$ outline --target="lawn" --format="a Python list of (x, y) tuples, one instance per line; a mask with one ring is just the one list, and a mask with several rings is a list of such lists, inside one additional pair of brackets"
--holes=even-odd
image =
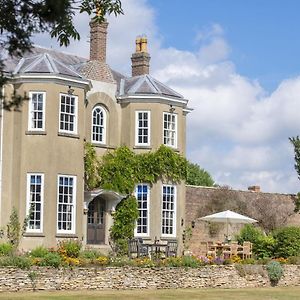
[(273, 288), (263, 288), (241, 289), (188, 289), (154, 290), (141, 290), (119, 291), (92, 291), (70, 292), (63, 292), (59, 291), (55, 292), (38, 292), (0, 293), (0, 299), (13, 300), (21, 299), (24, 300), (35, 299), (44, 300), (48, 299), (67, 300), (76, 299), (80, 298), (80, 300), (100, 299), (111, 300), (115, 299), (122, 300), (144, 300), (167, 299), (178, 299), (189, 300), (193, 299), (210, 300), (258, 300), (288, 300), (299, 299), (300, 291), (300, 287), (277, 287)]

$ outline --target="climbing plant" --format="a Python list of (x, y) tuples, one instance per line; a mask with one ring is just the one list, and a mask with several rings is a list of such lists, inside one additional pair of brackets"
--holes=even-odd
[(85, 182), (86, 188), (90, 190), (99, 187), (108, 190), (114, 191), (128, 196), (120, 202), (113, 217), (115, 222), (111, 228), (111, 235), (115, 248), (120, 253), (126, 251), (127, 239), (133, 237), (135, 223), (138, 217), (138, 211), (136, 199), (132, 195), (137, 184), (142, 182), (152, 184), (159, 180), (176, 183), (186, 179), (187, 169), (187, 160), (181, 155), (177, 153), (170, 148), (163, 145), (159, 147), (156, 151), (139, 154), (135, 153), (125, 146), (122, 146), (105, 154), (101, 159), (97, 157), (95, 149), (90, 143), (86, 143), (84, 160), (85, 166)]

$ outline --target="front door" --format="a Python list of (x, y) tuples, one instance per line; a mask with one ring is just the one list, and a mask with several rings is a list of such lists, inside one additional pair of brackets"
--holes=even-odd
[(90, 202), (88, 206), (88, 214), (87, 235), (87, 243), (90, 244), (104, 244), (105, 242), (105, 219), (106, 201), (100, 198), (96, 198)]

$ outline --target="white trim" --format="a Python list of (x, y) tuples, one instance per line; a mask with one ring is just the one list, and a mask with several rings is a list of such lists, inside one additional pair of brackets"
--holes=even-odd
[[(46, 92), (42, 91), (30, 91), (29, 93), (28, 112), (28, 131), (45, 131), (45, 126), (46, 110), (45, 112), (46, 106)], [(32, 108), (32, 95), (34, 94), (42, 94), (43, 96), (43, 108), (42, 115), (43, 113), (42, 122), (42, 128), (34, 128), (32, 122), (32, 114), (31, 116)]]
[[(178, 146), (178, 117), (177, 113), (165, 112), (163, 112), (163, 125), (162, 140), (162, 144), (163, 144), (169, 147), (174, 148), (176, 149)], [(168, 144), (164, 143), (164, 132), (165, 128), (164, 127), (164, 123), (165, 115), (170, 115), (171, 117), (174, 116), (175, 118), (175, 132), (174, 145), (170, 144)], [(165, 129), (168, 130), (172, 130), (170, 129)]]
[[(59, 93), (59, 116), (58, 131), (61, 133), (77, 134), (78, 116), (78, 96), (66, 94), (67, 93)], [(72, 131), (68, 130), (60, 129), (60, 125), (61, 109), (61, 98), (62, 96), (69, 97), (74, 97), (75, 101), (74, 116), (74, 130)]]
[[(59, 235), (61, 233), (66, 234), (75, 234), (76, 230), (75, 226), (76, 224), (76, 208), (77, 184), (77, 176), (73, 175), (58, 174), (57, 179), (57, 196), (56, 203), (57, 201), (56, 220), (56, 230)], [(71, 230), (60, 230), (59, 231), (58, 226), (59, 198), (59, 181), (60, 177), (64, 177), (73, 178), (73, 187), (72, 202), (73, 208), (72, 213)]]
[(149, 95), (151, 96), (145, 95), (127, 95), (125, 96), (119, 96), (117, 97), (118, 101), (123, 102), (121, 103), (134, 102), (142, 103), (157, 102), (161, 102), (161, 100), (166, 101), (168, 105), (169, 104), (175, 105), (183, 107), (186, 107), (188, 100), (183, 98), (178, 98), (159, 95)]
[[(162, 184), (161, 193), (161, 236), (164, 237), (176, 237), (177, 230), (177, 187), (176, 185), (166, 184)], [(163, 223), (162, 225), (163, 217), (163, 188), (165, 187), (173, 187), (174, 189), (174, 206), (173, 225), (173, 233), (171, 234), (163, 234)]]
[[(91, 116), (91, 142), (94, 144), (106, 144), (107, 125), (107, 113), (103, 106), (99, 105), (97, 105), (93, 108)], [(94, 120), (93, 116), (94, 112), (98, 107), (103, 113), (103, 132), (102, 137), (103, 135), (103, 140), (101, 141), (97, 141), (93, 140), (93, 125), (94, 127), (93, 118)]]
[(54, 75), (46, 75), (42, 73), (39, 73), (35, 74), (30, 74), (14, 75), (14, 77), (12, 79), (17, 81), (19, 79), (36, 79), (38, 80), (49, 79), (53, 80), (54, 79), (62, 81), (69, 83), (75, 83), (80, 84), (87, 85), (91, 88), (91, 84), (90, 80), (84, 79), (74, 79), (67, 75), (63, 76), (64, 75), (60, 76), (56, 74)]
[(31, 233), (42, 233), (43, 231), (43, 225), (44, 201), (44, 174), (42, 173), (27, 173), (27, 183), (26, 188), (27, 186), (26, 195), (26, 215), (30, 214), (29, 213), (30, 207), (30, 194), (31, 176), (41, 176), (41, 202), (40, 221), (40, 229), (30, 229), (27, 223), (26, 232)]
[(136, 185), (135, 190), (135, 196), (137, 200), (137, 187), (140, 186), (147, 186), (147, 232), (145, 233), (138, 233), (137, 230), (137, 222), (134, 231), (134, 236), (137, 237), (149, 237), (150, 235), (150, 199), (151, 195), (150, 190), (150, 185), (145, 183), (140, 183)]
[[(150, 146), (151, 132), (151, 111), (147, 110), (138, 110), (136, 111), (135, 112), (135, 146)], [(148, 117), (147, 116), (148, 125), (147, 130), (148, 128), (148, 142), (146, 143), (139, 143), (138, 141), (139, 119), (138, 117), (139, 113), (147, 113)]]

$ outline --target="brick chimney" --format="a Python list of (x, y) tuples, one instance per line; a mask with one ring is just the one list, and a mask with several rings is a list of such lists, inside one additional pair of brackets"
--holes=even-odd
[(144, 37), (137, 37), (136, 40), (136, 52), (132, 54), (131, 60), (132, 62), (132, 76), (137, 76), (142, 75), (149, 74), (149, 66), (150, 58), (151, 58), (148, 52), (147, 51), (147, 37), (143, 36)]
[(256, 192), (260, 192), (260, 186), (249, 186), (248, 189), (249, 191)]
[(108, 24), (106, 21), (100, 24), (97, 22), (90, 21), (90, 60), (95, 60), (106, 63), (106, 50), (107, 34), (107, 30)]

